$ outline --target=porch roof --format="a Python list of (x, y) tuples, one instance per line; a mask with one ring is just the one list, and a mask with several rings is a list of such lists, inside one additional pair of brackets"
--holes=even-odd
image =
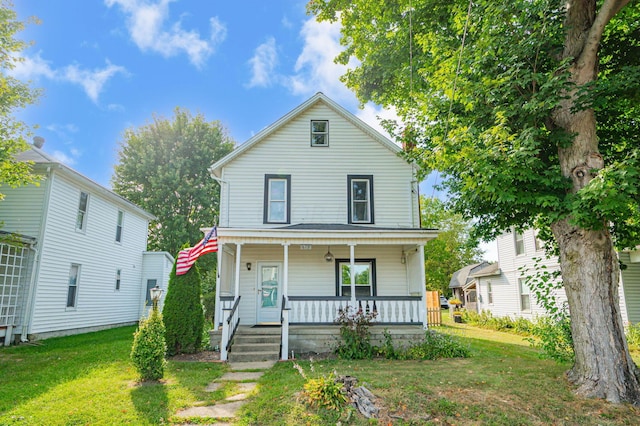
[[(423, 245), (428, 241), (437, 237), (438, 231), (433, 229), (413, 228), (379, 228), (371, 226), (364, 226), (340, 224), (298, 224), (275, 228), (217, 228), (218, 242), (223, 243), (288, 244), (316, 244), (329, 245), (346, 244), (365, 245), (388, 244)], [(208, 228), (202, 230), (208, 233)]]

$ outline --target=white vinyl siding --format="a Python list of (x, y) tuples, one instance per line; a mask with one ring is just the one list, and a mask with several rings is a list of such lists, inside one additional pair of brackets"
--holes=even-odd
[[(46, 191), (50, 183), (50, 179), (46, 179), (37, 186), (32, 184), (16, 188), (12, 188), (5, 186), (1, 186), (1, 192), (6, 196), (0, 203), (0, 220), (2, 223), (2, 230), (17, 233), (36, 238), (40, 237), (40, 230), (44, 220), (44, 209), (46, 201)], [(73, 206), (77, 208), (77, 203)]]
[[(38, 278), (30, 333), (35, 334), (130, 322), (136, 322), (140, 317), (142, 302), (140, 292), (143, 253), (146, 249), (148, 220), (133, 210), (129, 211), (125, 205), (117, 205), (89, 188), (81, 188), (78, 183), (60, 174), (55, 174), (48, 205), (47, 224), (42, 240), (38, 242), (40, 260), (37, 270)], [(69, 272), (69, 264), (81, 264), (81, 281), (74, 310), (66, 309)], [(79, 203), (80, 191), (90, 193), (90, 213), (86, 218), (86, 232), (74, 232)], [(119, 209), (127, 213), (127, 236), (121, 244), (114, 244), (114, 220)], [(122, 270), (120, 291), (114, 291), (114, 272), (118, 269)]]
[[(261, 141), (225, 166), (221, 177), (231, 185), (222, 185), (221, 227), (257, 228), (274, 226), (264, 223), (264, 174), (282, 174), (291, 175), (291, 214), (288, 223), (347, 223), (348, 213), (348, 194), (345, 188), (348, 175), (374, 175), (375, 225), (382, 227), (417, 227), (418, 223), (414, 221), (417, 203), (412, 197), (413, 169), (407, 162), (328, 107), (318, 104)], [(331, 146), (327, 149), (317, 149), (309, 145), (309, 121), (319, 117), (327, 118), (331, 124)]]
[(629, 252), (624, 252), (619, 254), (620, 259), (627, 268), (621, 271), (621, 277), (623, 282), (620, 289), (621, 309), (625, 324), (628, 320), (628, 322), (635, 324), (640, 322), (640, 263), (631, 262)]

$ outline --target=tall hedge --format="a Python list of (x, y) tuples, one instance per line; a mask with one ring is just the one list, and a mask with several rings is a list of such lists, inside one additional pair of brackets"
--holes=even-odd
[(201, 348), (204, 323), (204, 315), (201, 300), (201, 280), (199, 271), (196, 264), (185, 274), (179, 276), (175, 274), (176, 267), (175, 263), (170, 277), (163, 309), (163, 317), (166, 331), (165, 336), (167, 347), (167, 355), (172, 355), (184, 353), (195, 353)]

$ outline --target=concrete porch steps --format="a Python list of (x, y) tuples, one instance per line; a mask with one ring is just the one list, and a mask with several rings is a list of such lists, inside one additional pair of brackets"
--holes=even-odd
[(236, 331), (228, 358), (230, 362), (250, 362), (275, 361), (279, 359), (280, 346), (281, 340), (281, 327), (255, 327), (241, 326)]

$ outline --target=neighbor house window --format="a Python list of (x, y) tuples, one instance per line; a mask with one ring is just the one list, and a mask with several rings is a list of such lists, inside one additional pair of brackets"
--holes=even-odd
[(530, 290), (526, 282), (525, 278), (519, 278), (518, 281), (521, 307), (521, 311), (530, 311), (531, 307)]
[(290, 219), (290, 200), (291, 194), (290, 183), (291, 179), (290, 175), (265, 175), (264, 212), (264, 223), (289, 223)]
[(67, 301), (66, 308), (75, 308), (77, 303), (78, 285), (78, 281), (79, 275), (80, 265), (76, 264), (72, 264), (69, 272), (68, 291)]
[(147, 306), (151, 306), (152, 302), (151, 298), (150, 291), (152, 288), (156, 287), (157, 283), (157, 279), (147, 279), (147, 285), (145, 297), (146, 302), (145, 305)]
[(360, 223), (374, 223), (373, 210), (373, 176), (367, 175), (362, 176), (350, 175), (348, 178), (348, 214), (349, 223), (357, 224)]
[[(357, 259), (354, 264), (355, 268), (355, 293), (356, 297), (367, 297), (376, 295), (375, 274), (376, 276), (375, 265), (375, 259)], [(351, 270), (350, 259), (338, 259), (336, 262), (336, 269), (337, 285), (336, 294), (339, 296), (351, 297)]]
[(487, 303), (489, 304), (493, 304), (493, 299), (492, 286), (491, 282), (487, 282)]
[(535, 231), (535, 250), (538, 251), (539, 251), (544, 249), (544, 243), (539, 237), (539, 232), (537, 231)]
[(117, 216), (116, 236), (115, 239), (116, 242), (121, 242), (122, 240), (123, 220), (124, 216), (124, 212), (119, 210)]
[(523, 234), (519, 232), (514, 230), (514, 235), (515, 249), (516, 255), (520, 255), (524, 254), (525, 250), (524, 245), (524, 239)]
[(77, 230), (85, 230), (86, 226), (88, 199), (89, 197), (87, 193), (81, 191), (80, 196), (77, 216), (76, 227)]
[(121, 269), (117, 269), (116, 273), (115, 286), (115, 290), (120, 290), (121, 278)]
[(329, 120), (311, 120), (311, 146), (322, 146), (324, 147), (329, 146)]

